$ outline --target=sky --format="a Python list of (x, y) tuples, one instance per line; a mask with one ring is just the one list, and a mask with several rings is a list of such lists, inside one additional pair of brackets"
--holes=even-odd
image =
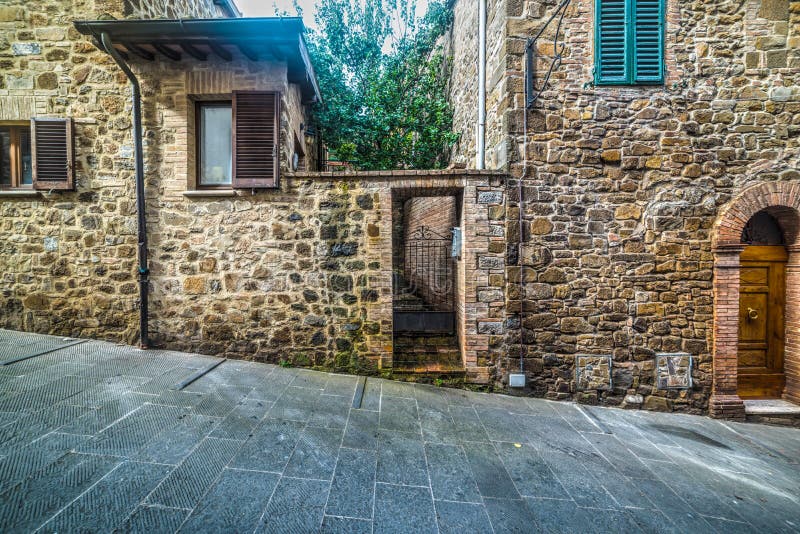
[[(234, 0), (236, 4), (245, 17), (253, 17), (274, 16), (275, 12), (275, 5), (281, 11), (286, 11), (293, 15), (295, 13), (292, 0)], [(315, 6), (318, 0), (298, 0), (298, 3), (303, 10), (303, 17), (305, 25), (310, 28), (316, 28), (314, 21)], [(422, 16), (427, 8), (428, 0), (417, 0), (417, 16)]]

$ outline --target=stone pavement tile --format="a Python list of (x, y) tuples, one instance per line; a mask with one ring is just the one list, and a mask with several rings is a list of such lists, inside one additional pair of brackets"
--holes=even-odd
[(346, 428), (342, 446), (359, 449), (375, 450), (377, 448), (379, 429), (378, 431), (379, 417), (379, 413), (377, 412), (351, 408), (349, 417)]
[(231, 463), (231, 467), (254, 470), (282, 473), (291, 457), (305, 424), (293, 421), (266, 419), (253, 431), (253, 436), (245, 442)]
[(0, 411), (33, 411), (46, 409), (71, 397), (96, 384), (99, 380), (92, 378), (88, 378), (73, 376), (64, 376), (28, 390), (7, 395), (0, 398)]
[(256, 532), (273, 533), (300, 532), (318, 532), (321, 527), (324, 509), (330, 486), (329, 482), (282, 477), (262, 517)]
[(606, 464), (609, 467), (604, 467), (600, 464), (594, 463), (587, 464), (586, 462), (579, 461), (593, 476), (595, 481), (601, 481), (602, 486), (614, 499), (619, 506), (624, 507), (629, 507), (651, 509), (655, 508), (655, 506), (630, 478), (626, 477)]
[(594, 508), (613, 509), (618, 507), (617, 503), (598, 480), (571, 454), (558, 450), (553, 450), (546, 452), (540, 452), (543, 459), (572, 499), (576, 501), (580, 506)]
[(88, 491), (83, 494), (42, 527), (42, 532), (70, 532), (77, 531), (92, 532), (109, 531), (124, 521), (146, 495), (167, 475), (169, 467), (161, 465), (133, 462), (124, 462), (103, 478)]
[(377, 453), (373, 451), (341, 448), (335, 472), (325, 513), (332, 516), (341, 516), (353, 518), (372, 519), (377, 459)]
[(643, 532), (657, 534), (678, 534), (684, 532), (679, 529), (662, 513), (657, 510), (651, 509), (639, 509), (632, 508), (624, 510)]
[(526, 404), (530, 413), (536, 415), (553, 417), (558, 415), (555, 407), (561, 403), (537, 398), (527, 397), (523, 397), (521, 400)]
[(359, 377), (350, 375), (345, 375), (331, 374), (322, 393), (329, 395), (336, 395), (348, 397), (351, 404)]
[(134, 456), (136, 460), (149, 462), (176, 465), (182, 461), (215, 427), (221, 419), (207, 416), (192, 414), (184, 414), (177, 425), (161, 433), (154, 439), (149, 442)]
[(250, 386), (221, 386), (214, 390), (205, 394), (200, 402), (196, 404), (193, 408), (195, 412), (200, 414), (219, 417), (225, 417), (237, 406), (241, 403), (251, 390)]
[(366, 410), (377, 411), (380, 409), (382, 384), (383, 380), (374, 378), (367, 378), (365, 382), (364, 394), (362, 400), (361, 409)]
[(226, 469), (215, 484), (201, 500), (181, 528), (181, 532), (193, 533), (204, 532), (230, 533), (235, 532), (252, 532), (257, 525), (271, 497), (280, 477), (276, 474), (259, 472)]
[(115, 533), (136, 534), (150, 534), (158, 532), (170, 533), (176, 532), (189, 513), (189, 510), (141, 505), (115, 530)]
[(498, 442), (494, 444), (500, 457), (517, 489), (522, 496), (561, 499), (570, 499), (569, 495), (537, 451), (529, 443), (518, 444), (502, 442)]
[(571, 427), (580, 432), (597, 433), (602, 433), (603, 431), (590, 417), (588, 414), (593, 414), (592, 409), (585, 406), (580, 407), (572, 403), (559, 403), (554, 407), (554, 411), (566, 421)]
[(524, 500), (486, 498), (484, 501), (489, 518), (495, 534), (502, 534), (507, 533), (520, 534), (541, 532), (534, 515), (528, 507)]
[(107, 474), (119, 464), (119, 460), (101, 456), (68, 453), (38, 472), (35, 477), (30, 477), (0, 496), (0, 523), (6, 531), (24, 532), (34, 530), (62, 508)]
[[(253, 387), (248, 396), (249, 399), (256, 399), (269, 402), (274, 402), (281, 396), (288, 386), (288, 384), (276, 380), (276, 376), (271, 374), (267, 377), (261, 379), (259, 383)], [(288, 381), (289, 377), (284, 377)]]
[[(70, 362), (62, 362), (52, 363), (38, 362), (39, 366), (31, 369), (29, 372), (23, 372), (9, 380), (4, 385), (4, 390), (8, 392), (19, 392), (30, 391), (42, 387), (68, 375), (75, 375), (88, 366)], [(11, 366), (13, 372), (17, 371), (16, 364)]]
[(528, 437), (526, 430), (528, 416), (517, 414), (513, 414), (502, 408), (492, 408), (476, 407), (475, 410), (489, 437), (493, 441), (522, 442), (527, 441)]
[(282, 394), (273, 405), (268, 414), (269, 418), (308, 422), (318, 402), (321, 394), (321, 390), (296, 387), (289, 386)]
[(95, 434), (116, 422), (155, 398), (152, 396), (130, 392), (126, 392), (118, 398), (110, 401), (95, 410), (87, 410), (87, 413), (65, 425), (60, 430), (65, 432), (79, 434)]
[(592, 532), (590, 513), (604, 513), (608, 511), (589, 510), (578, 507), (574, 500), (530, 498), (525, 498), (526, 505), (535, 519), (536, 523), (543, 532), (558, 534), (567, 534), (587, 532)]
[(470, 406), (460, 406), (451, 404), (449, 407), (449, 412), (453, 420), (455, 427), (455, 433), (454, 438), (459, 441), (490, 442), (489, 437), (474, 408)]
[(464, 443), (463, 447), (469, 464), (482, 497), (489, 497), (511, 499), (517, 499), (521, 498), (505, 467), (501, 461), (492, 443)]
[(492, 528), (485, 507), (481, 504), (435, 500), (436, 517), (440, 534), (455, 534), (491, 532)]
[(196, 370), (184, 367), (175, 367), (164, 373), (158, 375), (133, 390), (138, 393), (144, 393), (158, 395), (180, 383), (180, 382), (194, 374)]
[(687, 502), (677, 495), (671, 488), (660, 481), (645, 479), (638, 479), (634, 482), (638, 487), (659, 510), (680, 530), (684, 532), (693, 531), (701, 531), (705, 532), (713, 530), (709, 524), (698, 514), (693, 511)]
[(421, 408), (420, 415), (420, 419), (423, 436), (426, 442), (445, 443), (455, 443), (459, 442), (462, 435), (459, 431), (450, 415), (446, 405), (444, 411), (432, 411)]
[(419, 486), (429, 486), (429, 481), (427, 467), (425, 460), (424, 447), (420, 437), (413, 434), (385, 431), (381, 431), (378, 444), (377, 480), (381, 482)]
[(434, 386), (418, 383), (413, 390), (420, 412), (437, 412), (446, 414), (449, 413), (446, 391), (442, 388)]
[(664, 476), (669, 480), (669, 486), (689, 504), (694, 511), (707, 517), (714, 517), (734, 521), (744, 521), (737, 511), (715, 492), (699, 482), (693, 484), (681, 483), (670, 480), (668, 476)]
[(756, 531), (753, 526), (749, 523), (744, 522), (732, 521), (714, 517), (704, 517), (705, 520), (713, 527), (715, 531), (724, 534), (750, 534)]
[(149, 402), (152, 404), (156, 404), (168, 406), (174, 406), (184, 408), (192, 408), (204, 399), (204, 394), (199, 392), (183, 390), (177, 390), (167, 389), (157, 396), (153, 396)]
[(99, 383), (80, 392), (64, 401), (71, 405), (93, 407), (97, 408), (106, 404), (120, 397), (139, 385), (146, 379), (141, 377), (132, 377), (116, 376), (103, 380)]
[(225, 440), (213, 438), (206, 438), (200, 444), (180, 465), (170, 472), (168, 477), (148, 496), (147, 503), (152, 504), (160, 504), (164, 506), (178, 508), (193, 508), (231, 459), (241, 445), (240, 441)]
[(177, 425), (183, 415), (181, 409), (175, 407), (146, 404), (99, 433), (93, 438), (81, 445), (78, 450), (81, 452), (122, 456), (133, 456), (140, 449), (159, 435)]
[(433, 494), (435, 499), (478, 503), (482, 502), (480, 493), (461, 446), (455, 445), (426, 443), (425, 451)]
[(348, 416), (352, 405), (352, 397), (323, 394), (320, 395), (312, 413), (309, 419), (309, 425), (322, 427), (343, 429), (346, 425)]
[(308, 426), (302, 433), (284, 472), (284, 476), (325, 480), (331, 480), (333, 476), (339, 449), (342, 440), (343, 430)]
[(586, 433), (582, 437), (591, 443), (616, 470), (627, 477), (634, 478), (656, 478), (654, 473), (638, 458), (627, 451), (622, 442), (613, 435)]
[(23, 448), (17, 449), (0, 460), (0, 492), (7, 490), (23, 480), (31, 476), (68, 453), (75, 447), (87, 439), (87, 437), (68, 434), (51, 433), (46, 435), (35, 442)]
[(325, 534), (372, 534), (372, 520), (325, 516), (323, 521), (321, 533)]
[(212, 436), (221, 438), (245, 440), (251, 436), (254, 428), (265, 418), (267, 413), (271, 407), (273, 403), (255, 399), (246, 398), (241, 401), (220, 423), (212, 432)]
[(429, 488), (402, 486), (379, 483), (376, 486), (374, 532), (388, 534), (395, 533), (399, 534), (416, 533), (437, 533), (436, 518), (433, 502)]
[(413, 433), (421, 433), (418, 413), (415, 399), (388, 396), (384, 393), (381, 400), (380, 423), (380, 428), (388, 430)]
[(273, 368), (252, 362), (232, 360), (227, 360), (200, 379), (202, 380), (208, 377), (218, 377), (223, 383), (228, 385), (247, 386), (251, 388), (261, 388), (270, 377)]
[(291, 387), (296, 387), (313, 389), (324, 390), (329, 379), (330, 374), (303, 369), (298, 369), (296, 377), (291, 383)]
[(415, 399), (414, 384), (404, 382), (389, 380), (381, 380), (381, 393), (382, 397), (395, 397), (409, 399)]
[(57, 430), (91, 411), (90, 408), (65, 405), (59, 405), (31, 414), (25, 414), (18, 420), (5, 426), (0, 434), (0, 456), (9, 454), (17, 448), (25, 445), (52, 431)]
[(641, 528), (626, 511), (628, 510), (604, 510), (594, 513), (588, 513), (591, 520), (591, 531), (595, 533), (614, 534), (622, 532), (627, 533), (638, 533), (642, 532)]

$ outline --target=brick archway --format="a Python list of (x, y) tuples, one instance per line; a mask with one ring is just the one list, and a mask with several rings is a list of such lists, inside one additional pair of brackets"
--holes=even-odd
[(745, 246), (741, 241), (742, 231), (751, 217), (760, 211), (766, 211), (777, 220), (782, 229), (789, 257), (786, 268), (785, 348), (784, 368), (786, 373), (786, 385), (784, 397), (795, 402), (800, 402), (800, 182), (766, 182), (749, 187), (732, 200), (722, 212), (714, 226), (712, 241), (712, 250), (714, 254), (714, 316), (712, 353), (713, 359), (713, 382), (709, 410), (712, 417), (736, 419), (744, 419), (744, 404), (737, 392), (740, 255)]

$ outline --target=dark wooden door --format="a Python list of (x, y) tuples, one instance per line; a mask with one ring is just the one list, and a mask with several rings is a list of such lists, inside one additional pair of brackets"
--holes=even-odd
[(776, 398), (781, 396), (785, 383), (783, 371), (784, 338), (785, 278), (786, 249), (782, 246), (747, 246), (741, 255), (738, 351), (738, 394), (744, 398)]

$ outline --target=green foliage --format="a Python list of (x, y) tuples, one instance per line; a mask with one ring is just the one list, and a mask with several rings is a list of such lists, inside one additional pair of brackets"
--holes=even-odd
[(315, 117), (328, 149), (340, 160), (351, 162), (357, 168), (367, 170), (440, 168), (446, 166), (449, 149), (458, 137), (452, 130), (453, 110), (446, 96), (450, 65), (435, 43), (450, 22), (451, 12), (443, 3), (432, 3), (424, 18), (416, 17), (414, 0), (367, 0), (321, 0), (315, 18), (320, 29), (311, 35), (310, 44), (312, 58), (322, 92), (323, 102), (315, 107)]

